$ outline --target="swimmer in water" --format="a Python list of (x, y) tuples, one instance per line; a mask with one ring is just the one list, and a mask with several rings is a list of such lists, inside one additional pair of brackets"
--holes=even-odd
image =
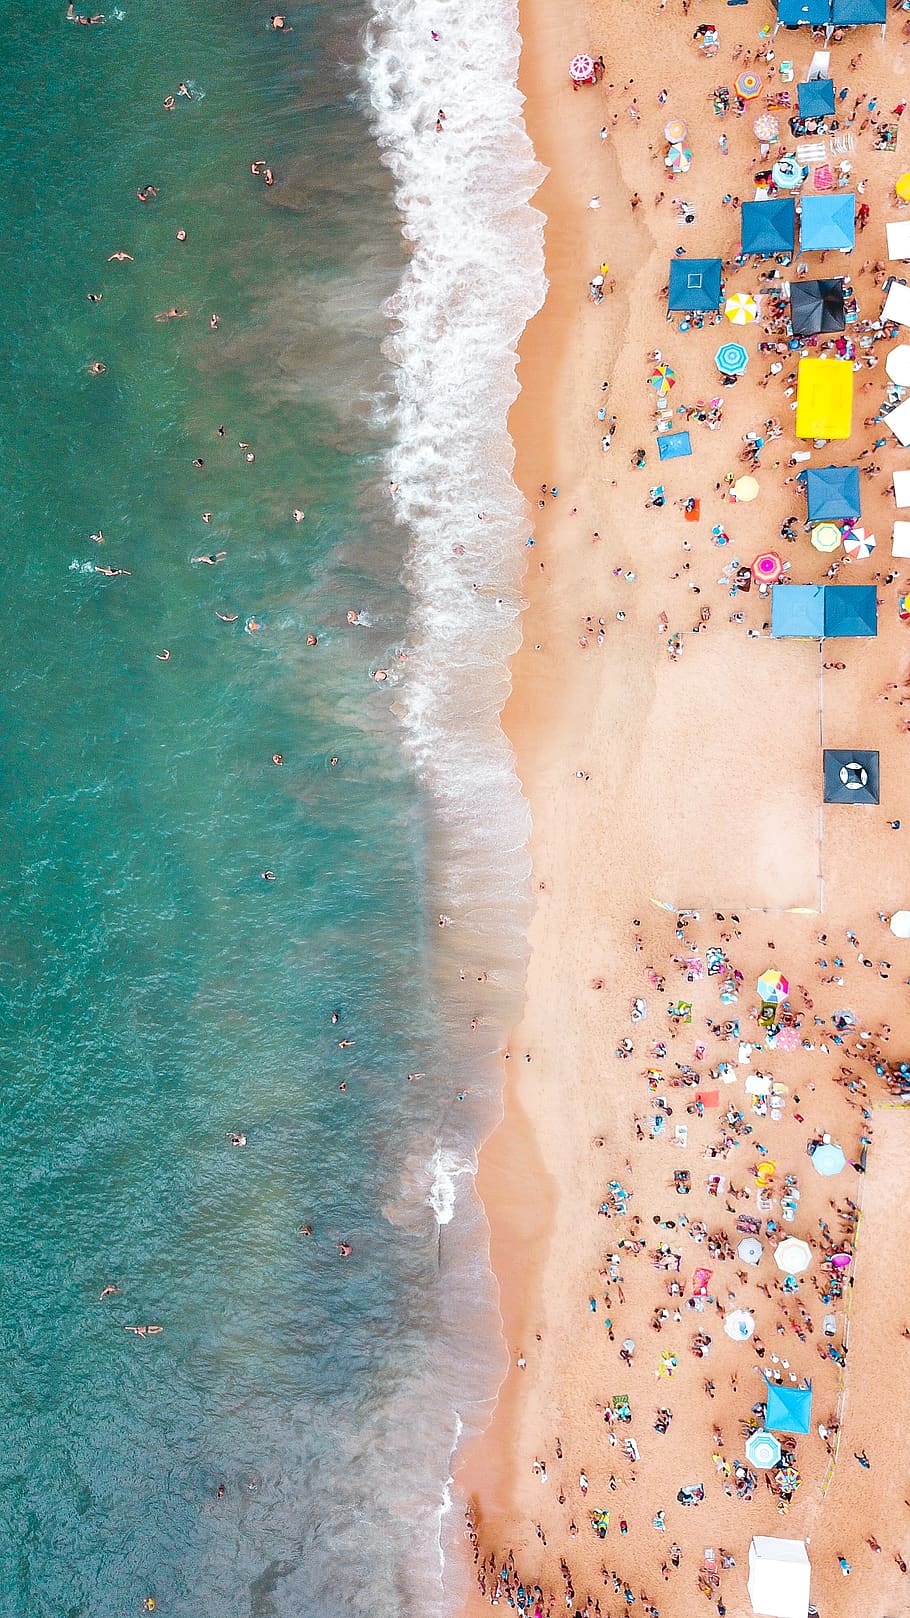
[(210, 565), (215, 566), (226, 558), (227, 551), (218, 551), (220, 552), (196, 556), (190, 559), (192, 564)]
[(181, 227), (175, 232), (175, 238), (178, 242), (183, 243), (187, 241), (187, 231)]
[(212, 331), (217, 330), (220, 322), (220, 316), (214, 313), (209, 317), (209, 326)]
[(247, 1143), (247, 1138), (243, 1133), (229, 1132), (227, 1137), (230, 1141), (232, 1146), (236, 1148), (243, 1148)]
[(279, 766), (283, 765), (283, 755), (279, 753), (274, 753), (271, 757), (272, 765)]
[(101, 375), (105, 373), (107, 368), (103, 362), (97, 361), (90, 363), (88, 369), (90, 375)]
[(235, 613), (222, 613), (216, 610), (214, 615), (221, 621), (227, 623), (233, 623), (238, 622), (239, 614)]
[(157, 660), (166, 661), (170, 660), (171, 653), (168, 649), (164, 649), (156, 654)]
[(308, 633), (306, 639), (306, 645), (309, 647), (315, 647), (318, 643), (317, 638), (313, 633)]
[(203, 469), (205, 465), (205, 462), (200, 456), (192, 460), (192, 466), (196, 469)]
[(103, 1289), (99, 1296), (99, 1301), (103, 1301), (107, 1297), (117, 1294), (119, 1290), (118, 1288), (112, 1285), (106, 1285)]
[(388, 680), (388, 671), (382, 668), (373, 671), (372, 678), (376, 683), (382, 683)]
[(163, 312), (156, 313), (154, 317), (157, 322), (162, 323), (175, 319), (186, 318), (188, 311), (179, 309), (173, 307)]
[(211, 512), (203, 512), (201, 515), (203, 521), (207, 523), (211, 523), (213, 515)]
[(261, 622), (252, 617), (248, 617), (245, 622), (244, 627), (244, 631), (249, 634), (257, 633), (262, 627)]
[(261, 878), (266, 882), (273, 882), (276, 880), (276, 876), (274, 872), (268, 869), (261, 872)]
[(157, 197), (158, 195), (158, 188), (152, 185), (148, 184), (137, 189), (136, 196), (141, 202), (145, 203)]
[(303, 521), (305, 517), (305, 511), (299, 508), (295, 508), (292, 512), (295, 522), (299, 523)]
[(302, 1224), (298, 1229), (298, 1233), (308, 1237), (312, 1236), (313, 1232), (313, 1227), (308, 1224)]
[(175, 109), (175, 99), (173, 95), (168, 95), (163, 102), (163, 109), (169, 111)]
[(104, 544), (104, 537), (103, 532), (99, 530), (97, 533), (92, 533), (89, 538), (96, 543), (100, 544)]
[(350, 1256), (353, 1250), (351, 1244), (344, 1242), (340, 1242), (338, 1245), (339, 1254), (344, 1258)]
[(113, 568), (97, 565), (93, 565), (93, 571), (104, 576), (109, 577), (131, 576), (128, 570), (120, 568)]
[(108, 256), (108, 262), (135, 262), (134, 257), (121, 250), (119, 250)]
[(331, 1021), (333, 1025), (337, 1025), (340, 1018), (340, 1012), (337, 1010), (333, 1010), (331, 1014)]
[(330, 766), (333, 767), (337, 766), (339, 759), (337, 755), (330, 757)]
[(103, 294), (90, 292), (86, 294), (88, 302), (89, 301), (96, 304), (102, 302)]
[(291, 27), (287, 25), (285, 16), (282, 14), (276, 14), (270, 18), (270, 26), (273, 31), (282, 31), (288, 33), (294, 31)]

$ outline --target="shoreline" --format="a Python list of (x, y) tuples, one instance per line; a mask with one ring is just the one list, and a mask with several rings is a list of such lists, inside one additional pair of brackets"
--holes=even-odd
[[(621, 1476), (619, 1500), (604, 1494), (604, 1472), (617, 1467), (591, 1405), (627, 1382), (650, 1409), (664, 1389), (604, 1360), (602, 1291), (612, 1227), (589, 1217), (606, 1177), (633, 1169), (638, 1211), (666, 1215), (668, 1157), (646, 1161), (632, 1133), (632, 1112), (649, 1104), (639, 1062), (615, 1065), (612, 1048), (628, 1028), (628, 1002), (643, 993), (644, 963), (665, 961), (675, 944), (669, 903), (742, 912), (735, 948), (746, 976), (744, 1020), (759, 971), (784, 963), (822, 1002), (852, 1004), (870, 1030), (884, 1017), (910, 1039), (906, 997), (871, 973), (830, 992), (818, 987), (816, 927), (859, 928), (867, 952), (902, 962), (898, 941), (875, 934), (869, 908), (896, 909), (904, 900), (885, 815), (910, 812), (888, 709), (867, 709), (875, 684), (906, 669), (906, 649), (895, 633), (892, 592), (880, 592), (878, 642), (843, 642), (852, 690), (794, 642), (765, 646), (722, 624), (691, 641), (687, 627), (699, 613), (678, 570), (690, 532), (704, 588), (728, 558), (712, 552), (706, 531), (715, 520), (734, 526), (736, 555), (754, 555), (801, 501), (781, 491), (792, 422), (781, 447), (771, 443), (756, 505), (731, 507), (703, 495), (734, 461), (738, 438), (758, 414), (786, 408), (776, 393), (756, 394), (752, 378), (723, 397), (731, 425), (721, 434), (692, 430), (694, 460), (656, 469), (645, 355), (656, 343), (684, 373), (677, 398), (718, 383), (704, 362), (729, 329), (683, 337), (667, 324), (659, 290), (681, 226), (648, 202), (646, 186), (673, 184), (640, 150), (657, 116), (684, 115), (699, 134), (698, 158), (721, 187), (726, 154), (705, 152), (707, 132), (742, 142), (741, 125), (698, 110), (711, 76), (730, 80), (730, 62), (688, 67), (689, 23), (633, 0), (626, 19), (642, 33), (642, 48), (608, 60), (607, 79), (632, 72), (646, 127), (626, 123), (623, 91), (568, 91), (563, 66), (578, 49), (596, 50), (612, 37), (606, 7), (553, 15), (545, 0), (519, 0), (525, 126), (547, 175), (532, 201), (544, 213), (547, 299), (519, 341), (519, 395), (509, 415), (517, 484), (534, 511), (535, 547), (527, 552), (523, 633), (501, 722), (532, 817), (533, 910), (525, 1008), (508, 1044), (501, 1121), (480, 1148), (478, 1176), (510, 1365), (485, 1432), (467, 1443), (455, 1471), (456, 1495), (471, 1507), (482, 1553), (512, 1553), (525, 1580), (557, 1578), (559, 1554), (584, 1566), (577, 1603), (597, 1590), (596, 1560), (625, 1563), (659, 1600), (658, 1537), (640, 1533), (658, 1505), (685, 1546), (733, 1542), (741, 1569), (723, 1584), (729, 1612), (743, 1615), (747, 1533), (815, 1536), (825, 1548), (829, 1565), (813, 1568), (813, 1599), (833, 1618), (896, 1577), (870, 1561), (841, 1587), (830, 1549), (871, 1496), (869, 1478), (839, 1474), (837, 1488), (822, 1496), (827, 1454), (814, 1437), (799, 1441), (803, 1490), (783, 1525), (768, 1505), (747, 1515), (720, 1492), (710, 1515), (678, 1513), (662, 1474), (694, 1472), (714, 1491), (706, 1410), (732, 1434), (737, 1425), (736, 1374), (716, 1405), (678, 1412), (690, 1390), (672, 1386), (677, 1424), (632, 1475)], [(740, 824), (731, 859), (693, 813), (675, 819), (677, 780), (694, 785), (687, 745), (693, 704), (708, 704), (722, 637), (725, 682), (788, 691), (796, 754), (792, 780), (751, 809), (752, 782), (779, 768), (778, 754), (763, 737), (752, 768), (723, 741), (705, 740), (708, 791), (731, 790)], [(806, 1126), (833, 1130), (851, 1155), (863, 1122), (852, 1099), (830, 1082), (838, 1070), (804, 1010), (807, 1050), (772, 1060), (796, 1100), (775, 1129), (775, 1156), (801, 1171), (800, 1237), (828, 1210), (824, 1192), (850, 1193), (852, 1184), (816, 1182), (799, 1166)], [(825, 744), (879, 746), (890, 790), (861, 821), (816, 808), (815, 750), (822, 724)], [(574, 1477), (590, 1473), (593, 1506), (639, 1514), (629, 1540), (593, 1541)], [(740, 218), (714, 210), (681, 236), (690, 254), (733, 253)], [(710, 509), (691, 532), (670, 515), (641, 513), (648, 483), (666, 481), (669, 501), (696, 489)], [(905, 164), (858, 151), (878, 227), (868, 251), (882, 252), (889, 180)], [(654, 1280), (623, 1269), (625, 1325), (644, 1353)], [(805, 1352), (798, 1366), (815, 1380), (818, 1420), (832, 1421), (846, 1384)], [(665, 608), (688, 642), (684, 677), (655, 651), (657, 613)], [(611, 382), (604, 399), (620, 418), (619, 445), (604, 459), (595, 415), (602, 378)], [(786, 832), (779, 862), (740, 857), (775, 815)], [(588, 301), (585, 283), (606, 257), (618, 289), (598, 308)], [(579, 632), (589, 612), (606, 614), (606, 646), (578, 654)], [(820, 560), (801, 538), (798, 551), (782, 546), (796, 580), (815, 579)], [(866, 28), (857, 34), (878, 92), (888, 52)], [(882, 534), (891, 514), (877, 487), (863, 489), (863, 516)], [(724, 12), (722, 34), (754, 42), (758, 19)], [(533, 1472), (541, 1456), (558, 1476), (561, 1512)], [(858, 427), (830, 459), (850, 461), (873, 436)], [(813, 42), (801, 34), (782, 38), (801, 75)], [(667, 31), (667, 59), (646, 63), (645, 36)], [(705, 1129), (690, 1123), (689, 1168), (696, 1179)], [(880, 296), (863, 270), (862, 316), (876, 316)], [(836, 83), (852, 82), (844, 43), (831, 54)], [(660, 73), (676, 84), (664, 114), (653, 107)], [(630, 450), (649, 445), (648, 472), (629, 476)], [(742, 1350), (723, 1340), (711, 1350), (724, 1370)], [(874, 1483), (874, 1511), (892, 1517), (885, 1481)], [(598, 143), (598, 126), (621, 106), (622, 125)], [(729, 290), (748, 290), (758, 277), (754, 266), (741, 269)], [(816, 873), (824, 877), (825, 915), (813, 915)], [(635, 588), (613, 582), (612, 563), (634, 570)], [(861, 825), (866, 859), (858, 872), (851, 840)], [(489, 1603), (475, 1590), (464, 1609), (479, 1616)], [(535, 510), (542, 479), (561, 491)], [(751, 597), (747, 622), (760, 627), (762, 603)], [(873, 562), (840, 581), (869, 583)], [(740, 157), (728, 170), (750, 196)], [(684, 195), (703, 197), (703, 179), (693, 174)], [(610, 975), (605, 996), (587, 993), (604, 971)], [(645, 943), (637, 959), (629, 938), (640, 927)], [(614, 780), (596, 766), (613, 753)], [(637, 213), (628, 206), (634, 190), (647, 201)], [(752, 741), (753, 710), (740, 722)], [(882, 395), (877, 372), (870, 405)]]

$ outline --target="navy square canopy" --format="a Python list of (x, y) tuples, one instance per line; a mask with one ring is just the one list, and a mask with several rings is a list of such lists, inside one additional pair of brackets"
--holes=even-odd
[(849, 637), (873, 637), (877, 635), (877, 606), (875, 586), (834, 586), (825, 586), (824, 595), (824, 637), (844, 638)]
[(859, 474), (858, 468), (830, 466), (823, 468), (808, 468), (805, 475), (809, 521), (839, 521), (847, 518), (858, 520), (861, 516)]
[(877, 751), (860, 750), (824, 749), (824, 803), (877, 805), (880, 799), (879, 756)]
[(833, 81), (829, 79), (814, 79), (797, 85), (798, 99), (799, 118), (820, 118), (835, 114), (835, 94)]
[(712, 312), (717, 310), (722, 298), (722, 259), (690, 259), (682, 258), (673, 260), (670, 265), (668, 307), (668, 312)]
[(795, 199), (791, 197), (743, 202), (741, 209), (741, 253), (745, 255), (756, 254), (767, 255), (781, 253), (793, 255), (795, 240)]
[(844, 306), (845, 302), (842, 278), (796, 282), (791, 283), (790, 300), (792, 330), (795, 335), (806, 335), (844, 331), (846, 323)]

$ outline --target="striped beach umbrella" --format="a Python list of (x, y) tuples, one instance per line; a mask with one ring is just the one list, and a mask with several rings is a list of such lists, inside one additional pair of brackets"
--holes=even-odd
[(790, 987), (789, 982), (780, 971), (773, 969), (768, 969), (759, 978), (757, 982), (757, 990), (763, 1002), (767, 1004), (779, 1004), (787, 998)]
[(874, 534), (870, 533), (862, 527), (853, 527), (844, 532), (843, 543), (845, 552), (855, 560), (865, 560), (874, 552), (876, 542)]
[(742, 344), (735, 342), (723, 343), (715, 355), (715, 362), (720, 372), (727, 375), (739, 375), (744, 373), (748, 364), (748, 353)]
[(664, 127), (664, 136), (668, 142), (673, 143), (684, 141), (687, 135), (687, 125), (681, 120), (670, 120)]
[(798, 1274), (804, 1272), (812, 1262), (812, 1250), (805, 1241), (789, 1236), (781, 1242), (775, 1250), (774, 1257), (776, 1266), (785, 1274)]
[(745, 324), (750, 323), (758, 317), (758, 305), (750, 293), (738, 293), (731, 296), (726, 300), (724, 312), (727, 319), (735, 324)]
[(666, 395), (675, 383), (675, 372), (668, 364), (658, 364), (648, 379), (651, 385), (662, 395)]
[(753, 126), (753, 131), (756, 138), (763, 142), (772, 142), (778, 138), (780, 130), (779, 120), (775, 115), (766, 112), (759, 115), (755, 120)]
[(769, 1470), (779, 1462), (782, 1452), (780, 1443), (774, 1435), (764, 1430), (760, 1430), (751, 1434), (745, 1445), (746, 1457), (752, 1465), (761, 1470)]
[(772, 170), (772, 179), (777, 186), (782, 189), (794, 189), (799, 187), (807, 176), (808, 170), (791, 154), (784, 157), (774, 164)]
[(569, 65), (569, 75), (574, 83), (591, 83), (595, 82), (594, 62), (590, 55), (582, 53), (574, 57)]
[(753, 562), (751, 571), (756, 582), (775, 584), (780, 578), (783, 571), (783, 561), (779, 554), (771, 551), (759, 555)]
[(832, 522), (823, 522), (818, 524), (813, 528), (811, 536), (811, 545), (820, 552), (827, 553), (835, 551), (841, 544), (842, 536), (840, 528)]
[(669, 149), (665, 162), (665, 166), (669, 166), (674, 172), (683, 173), (688, 172), (691, 165), (692, 154), (691, 149), (676, 142)]
[(736, 91), (740, 98), (744, 100), (754, 99), (761, 93), (762, 83), (759, 77), (751, 72), (745, 72), (738, 77), (735, 82)]

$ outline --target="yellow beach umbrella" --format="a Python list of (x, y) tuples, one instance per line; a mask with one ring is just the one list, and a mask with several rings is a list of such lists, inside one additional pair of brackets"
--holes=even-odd
[(726, 318), (735, 324), (746, 324), (755, 320), (758, 315), (758, 307), (756, 301), (749, 293), (737, 293), (728, 298), (725, 305), (725, 311)]
[(759, 493), (759, 486), (757, 480), (750, 475), (744, 475), (736, 480), (732, 487), (732, 492), (737, 502), (747, 503), (756, 499)]
[(840, 528), (830, 522), (823, 522), (818, 524), (813, 528), (811, 536), (811, 545), (820, 552), (827, 553), (835, 551), (841, 544), (842, 534)]
[(910, 200), (910, 172), (906, 172), (899, 177), (895, 184), (895, 189), (897, 196), (904, 200)]

